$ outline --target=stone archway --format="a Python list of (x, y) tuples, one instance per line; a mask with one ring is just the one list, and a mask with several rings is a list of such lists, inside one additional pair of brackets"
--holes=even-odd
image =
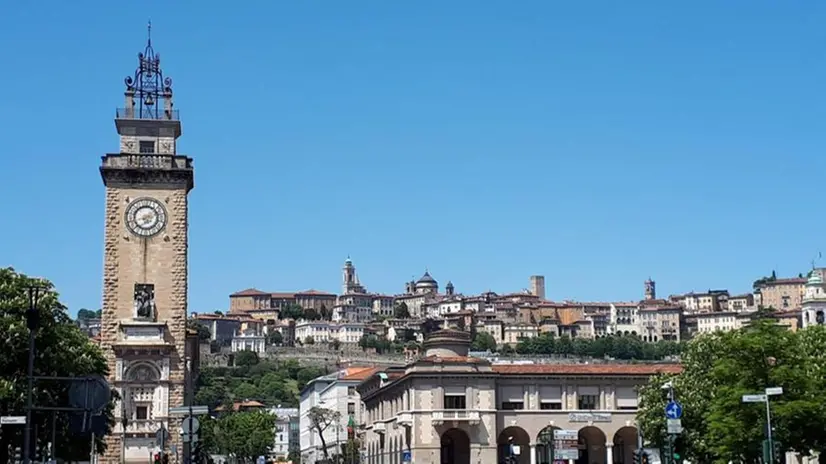
[(537, 437), (536, 444), (536, 464), (553, 464), (554, 460), (554, 430), (559, 430), (559, 427), (552, 426), (548, 426), (541, 430)]
[[(516, 426), (510, 426), (501, 431), (497, 439), (498, 451), (498, 462), (509, 464), (528, 464), (531, 462), (530, 449), (531, 438), (526, 431), (520, 427)], [(516, 449), (512, 446), (518, 446), (518, 455), (516, 455)]]
[(612, 453), (613, 457), (613, 464), (633, 464), (633, 453), (637, 446), (637, 428), (630, 426), (620, 428), (615, 434), (612, 441), (613, 443), (613, 449)]
[(576, 464), (606, 464), (606, 437), (603, 431), (594, 426), (588, 426), (579, 430), (580, 456)]
[(470, 464), (470, 438), (466, 432), (457, 428), (453, 428), (448, 430), (441, 435), (441, 464)]

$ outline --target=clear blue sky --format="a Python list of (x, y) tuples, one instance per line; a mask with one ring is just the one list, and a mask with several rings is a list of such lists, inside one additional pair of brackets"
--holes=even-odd
[(0, 237), (0, 264), (53, 279), (71, 310), (101, 306), (104, 189), (97, 170), (101, 155), (118, 150), (113, 109), (122, 104), (123, 77), (133, 73), (149, 19), (165, 73), (173, 79), (184, 128), (179, 150), (196, 159), (196, 187), (191, 194), (190, 311), (226, 309), (230, 292), (250, 287), (279, 292), (312, 288), (338, 291), (342, 261), (351, 254), (368, 289), (392, 294), (427, 268), (444, 285), (450, 278), (460, 292), (511, 291), (527, 287), (530, 274), (544, 274), (551, 299), (626, 300), (641, 298), (643, 279), (654, 277), (661, 295), (719, 287), (743, 292), (762, 274), (797, 275), (824, 246), (826, 223), (823, 202), (826, 101), (826, 3), (817, 1), (635, 2), (324, 1), (76, 2), (5, 2), (0, 20), (2, 110), (0, 114), (0, 188), (4, 211)]

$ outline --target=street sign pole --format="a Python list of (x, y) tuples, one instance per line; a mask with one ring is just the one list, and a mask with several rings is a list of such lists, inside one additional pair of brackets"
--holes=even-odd
[(669, 382), (661, 388), (667, 390), (667, 394), (668, 402), (665, 409), (665, 413), (667, 425), (667, 448), (666, 456), (664, 460), (665, 464), (672, 463), (676, 464), (679, 459), (676, 450), (676, 442), (678, 435), (682, 433), (681, 419), (683, 412), (682, 406), (676, 399), (673, 383)]
[(771, 388), (766, 388), (763, 394), (742, 395), (742, 403), (765, 403), (766, 413), (766, 431), (768, 450), (768, 460), (767, 464), (773, 464), (775, 459), (774, 452), (774, 447), (772, 433), (770, 402), (770, 397), (773, 396), (783, 395), (783, 387), (769, 387)]

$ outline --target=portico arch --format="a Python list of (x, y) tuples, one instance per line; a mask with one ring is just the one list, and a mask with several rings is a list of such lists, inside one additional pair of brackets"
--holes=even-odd
[(457, 428), (451, 428), (442, 434), (441, 439), (441, 464), (470, 464), (470, 438), (466, 432)]
[(606, 464), (606, 437), (603, 431), (594, 426), (588, 426), (579, 430), (579, 439), (580, 457), (577, 461), (577, 464)]
[(536, 464), (553, 464), (554, 460), (554, 430), (559, 430), (559, 427), (552, 426), (548, 426), (541, 430), (537, 437), (536, 444)]
[[(531, 462), (530, 455), (530, 436), (525, 430), (517, 426), (510, 426), (501, 431), (497, 439), (498, 449), (498, 462), (503, 462), (509, 464), (528, 464)], [(519, 452), (518, 456), (511, 452), (513, 444), (519, 447)], [(508, 462), (506, 458), (512, 459)]]
[(629, 464), (633, 463), (633, 453), (637, 446), (637, 428), (630, 426), (620, 428), (614, 435), (613, 440), (613, 464)]

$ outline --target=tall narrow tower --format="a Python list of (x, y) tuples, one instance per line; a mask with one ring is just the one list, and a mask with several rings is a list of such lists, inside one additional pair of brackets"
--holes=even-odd
[(656, 283), (649, 277), (644, 283), (644, 300), (656, 300)]
[[(158, 448), (155, 438), (162, 427), (170, 432), (164, 448), (168, 450), (173, 444), (180, 445), (179, 424), (169, 416), (169, 408), (184, 405), (186, 371), (186, 335), (188, 268), (188, 194), (195, 184), (192, 159), (177, 153), (176, 142), (182, 131), (178, 111), (173, 108), (171, 79), (162, 75), (159, 55), (155, 53), (149, 36), (145, 50), (138, 55), (138, 66), (134, 74), (126, 78), (125, 104), (116, 110), (115, 125), (120, 138), (120, 152), (103, 156), (100, 171), (106, 190), (105, 215), (105, 235), (101, 343), (109, 364), (111, 384), (120, 390), (122, 400), (115, 410), (116, 424), (112, 434), (107, 438), (108, 450), (102, 462), (146, 462), (149, 454)], [(129, 420), (124, 428), (122, 418)]]
[(545, 280), (544, 276), (534, 275), (530, 277), (530, 291), (532, 295), (539, 297), (540, 300), (545, 300)]

